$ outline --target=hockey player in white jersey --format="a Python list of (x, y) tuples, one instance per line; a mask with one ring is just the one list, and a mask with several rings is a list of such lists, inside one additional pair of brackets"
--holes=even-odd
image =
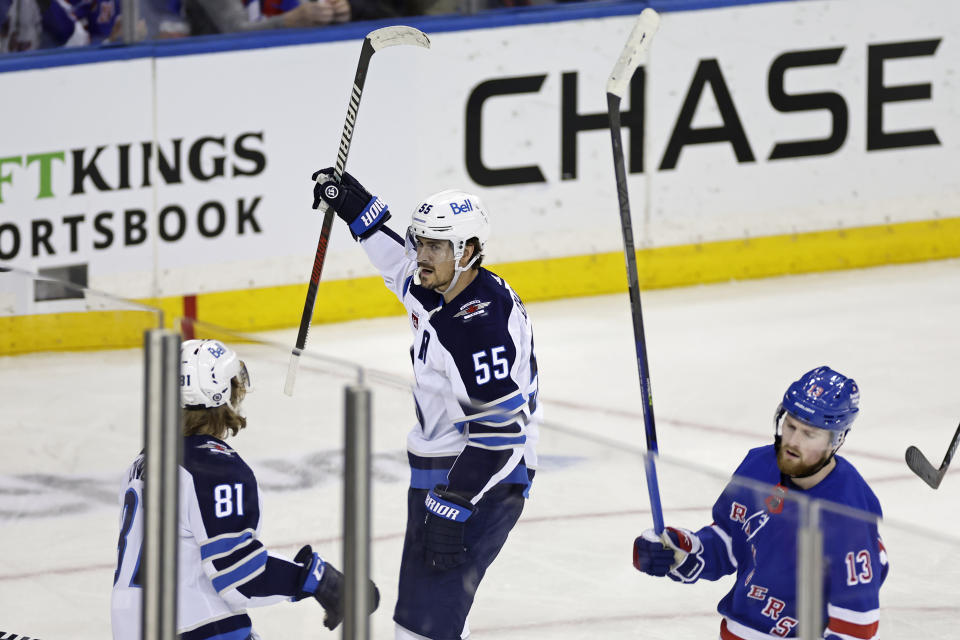
[(824, 564), (822, 627), (808, 636), (832, 640), (869, 640), (879, 637), (879, 592), (888, 572), (887, 557), (875, 523), (883, 515), (877, 497), (851, 463), (836, 454), (859, 412), (859, 388), (855, 381), (827, 367), (819, 367), (804, 374), (788, 388), (774, 415), (775, 443), (750, 450), (734, 475), (750, 480), (753, 486), (731, 482), (713, 506), (713, 523), (696, 532), (668, 526), (661, 539), (649, 529), (634, 541), (634, 566), (642, 572), (689, 584), (701, 579), (714, 580), (736, 572), (737, 580), (719, 604), (721, 640), (765, 640), (798, 636), (797, 567), (798, 502), (786, 499), (790, 494), (845, 506), (869, 517), (861, 519), (827, 508), (821, 511)]
[(490, 227), (487, 212), (478, 196), (453, 189), (434, 194), (417, 204), (404, 240), (385, 224), (391, 216), (385, 203), (368, 192), (346, 172), (340, 184), (332, 180), (332, 169), (315, 173), (314, 208), (324, 199), (348, 225), (387, 285), (406, 307), (413, 338), (410, 354), (415, 376), (414, 398), (417, 422), (406, 439), (411, 470), (407, 524), (399, 580), (399, 594), (394, 613), (397, 639), (455, 640), (469, 636), (467, 617), (483, 575), (501, 549), (521, 513), (536, 466), (535, 446), (542, 412), (537, 403), (538, 375), (531, 325), (520, 299), (504, 280), (480, 266)]
[[(246, 367), (233, 350), (217, 340), (187, 340), (181, 346), (181, 401), (183, 408), (183, 461), (180, 467), (178, 596), (177, 629), (181, 640), (255, 640), (247, 608), (312, 597), (325, 609), (324, 626), (333, 630), (343, 618), (343, 574), (305, 545), (291, 561), (269, 552), (260, 541), (261, 503), (258, 484), (253, 472), (224, 440), (247, 425), (239, 406), (250, 384)], [(111, 602), (113, 640), (136, 640), (141, 638), (141, 611), (142, 589), (140, 556), (143, 539), (143, 483), (144, 459), (142, 452), (127, 471), (120, 495), (121, 510), (118, 555)], [(371, 581), (371, 601), (375, 610), (380, 595)]]

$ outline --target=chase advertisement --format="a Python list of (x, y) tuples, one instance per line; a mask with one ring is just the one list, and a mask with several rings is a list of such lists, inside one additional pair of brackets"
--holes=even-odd
[[(322, 219), (312, 208), (311, 173), (335, 161), (360, 44), (357, 40), (0, 73), (5, 93), (19, 98), (0, 102), (0, 263), (33, 270), (82, 265), (89, 286), (127, 297), (167, 296), (301, 283), (308, 279)], [(637, 72), (622, 105), (623, 134), (637, 247), (657, 247), (958, 216), (960, 115), (957, 69), (960, 10), (954, 3), (921, 0), (915, 11), (901, 12), (894, 0), (858, 0), (849, 2), (788, 2), (666, 13), (649, 59)], [(418, 199), (442, 189), (459, 187), (482, 196), (492, 217), (491, 264), (618, 251), (621, 245), (604, 84), (636, 16), (430, 33), (431, 50), (395, 46), (372, 59), (346, 168), (391, 208), (393, 229), (402, 232)], [(323, 279), (350, 279), (375, 273), (339, 221), (330, 242)]]

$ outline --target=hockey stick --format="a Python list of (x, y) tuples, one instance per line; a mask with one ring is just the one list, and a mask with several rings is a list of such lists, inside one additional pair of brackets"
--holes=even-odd
[[(647, 8), (642, 11), (607, 81), (607, 96), (608, 114), (612, 139), (613, 156), (626, 263), (631, 310), (641, 390), (643, 413), (647, 447), (645, 470), (649, 496), (656, 535), (662, 535), (664, 526), (655, 462), (658, 450), (644, 331), (633, 234), (621, 134), (620, 111), (620, 102), (639, 64), (659, 26), (660, 17), (653, 9)], [(635, 110), (640, 105), (631, 105)]]
[(905, 453), (906, 462), (910, 469), (932, 488), (937, 489), (941, 483), (960, 441), (960, 424), (957, 429), (941, 464), (939, 469), (935, 469), (929, 461), (917, 447), (913, 446), (908, 447)]
[[(340, 182), (346, 165), (366, 76), (372, 56), (381, 49), (392, 46), (409, 45), (430, 48), (430, 42), (426, 34), (414, 28), (406, 26), (391, 26), (371, 31), (364, 39), (359, 59), (336, 160), (333, 177), (336, 182)], [(300, 356), (305, 347), (326, 254), (334, 213), (323, 201), (321, 207), (324, 217), (301, 319), (296, 344), (292, 351), (284, 386), (284, 394), (292, 396)]]

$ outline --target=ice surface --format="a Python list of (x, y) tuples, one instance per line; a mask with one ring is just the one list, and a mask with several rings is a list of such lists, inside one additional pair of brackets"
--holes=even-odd
[[(658, 465), (666, 523), (695, 529), (710, 522), (710, 505), (747, 449), (772, 440), (772, 412), (786, 386), (806, 370), (825, 363), (857, 379), (862, 391), (862, 412), (841, 453), (856, 465), (879, 496), (887, 520), (881, 525), (892, 567), (882, 595), (881, 633), (887, 638), (953, 638), (960, 615), (960, 508), (960, 478), (953, 469), (935, 492), (909, 471), (902, 457), (912, 443), (938, 465), (960, 418), (960, 261), (948, 261), (648, 292), (643, 300), (661, 457)], [(637, 369), (626, 295), (531, 303), (545, 417), (539, 449), (543, 459), (522, 519), (481, 586), (470, 621), (475, 638), (716, 638), (718, 623), (715, 607), (731, 580), (686, 586), (636, 573), (630, 561), (632, 539), (651, 524), (641, 458), (644, 442)], [(36, 638), (109, 638), (109, 601), (118, 530), (116, 496), (121, 474), (140, 448), (142, 355), (137, 349), (94, 353), (44, 353), (0, 359), (0, 629)], [(264, 494), (263, 540), (276, 551), (290, 555), (307, 542), (340, 565), (342, 386), (356, 374), (346, 367), (308, 361), (302, 368), (293, 399), (281, 394), (287, 359), (295, 330), (262, 334), (268, 344), (235, 344), (249, 365), (255, 388), (245, 405), (251, 426), (231, 442), (258, 473)], [(375, 638), (392, 638), (391, 618), (404, 524), (407, 472), (402, 446), (414, 412), (402, 382), (409, 378), (408, 325), (403, 317), (312, 327), (307, 351), (352, 361), (375, 370), (367, 379), (374, 392), (373, 570), (384, 599), (373, 620)], [(308, 602), (253, 610), (254, 625), (265, 640), (323, 637), (320, 608)]]

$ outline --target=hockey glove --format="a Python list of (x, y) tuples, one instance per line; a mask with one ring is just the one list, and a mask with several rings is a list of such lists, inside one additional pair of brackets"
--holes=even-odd
[(691, 530), (667, 527), (661, 537), (657, 537), (654, 531), (649, 529), (634, 541), (634, 566), (640, 571), (657, 576), (669, 576), (672, 580), (685, 583), (695, 582), (704, 568), (703, 547), (699, 539)]
[(446, 485), (439, 485), (428, 493), (425, 503), (428, 512), (425, 521), (425, 559), (428, 566), (440, 570), (448, 570), (462, 565), (467, 560), (467, 550), (464, 544), (464, 531), (467, 519), (473, 514), (475, 508), (469, 501), (454, 493), (447, 491)]
[[(342, 573), (321, 558), (317, 553), (313, 552), (310, 545), (304, 545), (295, 556), (294, 561), (303, 566), (300, 576), (300, 591), (293, 599), (298, 600), (311, 596), (315, 598), (325, 610), (323, 625), (332, 631), (342, 622), (344, 610), (344, 577)], [(374, 583), (369, 581), (371, 613), (377, 609), (380, 597), (379, 591)]]
[(313, 208), (317, 209), (324, 200), (349, 226), (351, 232), (355, 238), (366, 238), (391, 217), (387, 205), (378, 197), (373, 196), (354, 178), (345, 171), (339, 184), (333, 178), (333, 168), (327, 168), (315, 172), (312, 177), (315, 183)]

